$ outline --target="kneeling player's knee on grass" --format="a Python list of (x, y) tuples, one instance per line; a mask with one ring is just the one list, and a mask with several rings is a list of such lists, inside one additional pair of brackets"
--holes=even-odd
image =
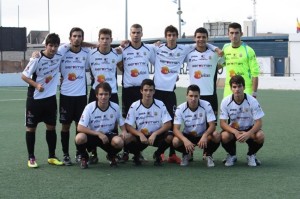
[(265, 139), (264, 133), (262, 131), (258, 131), (256, 134), (255, 139), (256, 142), (261, 144), (262, 143), (264, 142), (264, 137)]
[(114, 148), (119, 148), (117, 149), (123, 148), (124, 144), (124, 142), (122, 138), (116, 136), (112, 139), (111, 144)]
[(223, 133), (222, 131), (221, 138), (223, 143), (227, 143), (233, 139), (233, 135), (225, 131)]
[(173, 136), (169, 135), (168, 135), (165, 140), (168, 144), (171, 144), (173, 139)]
[(182, 145), (181, 141), (176, 137), (174, 137), (172, 143), (175, 148), (177, 148)]
[(213, 131), (212, 138), (211, 140), (216, 143), (219, 143), (221, 139), (221, 137), (219, 133), (215, 131), (214, 133)]
[(78, 133), (75, 138), (75, 143), (78, 144), (83, 144), (87, 142), (87, 139), (85, 134), (83, 133)]

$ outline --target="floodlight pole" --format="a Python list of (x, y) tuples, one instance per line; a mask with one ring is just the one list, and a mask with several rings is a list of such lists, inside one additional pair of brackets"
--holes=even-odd
[(19, 26), (19, 4), (18, 6), (18, 28)]
[(181, 38), (181, 20), (182, 22), (181, 16), (182, 12), (181, 7), (181, 0), (178, 0), (178, 9), (177, 13), (179, 17), (179, 22), (178, 27), (179, 25), (179, 31), (178, 29), (179, 33), (179, 38)]
[(125, 40), (128, 40), (128, 0), (125, 0)]
[(48, 1), (48, 31), (50, 34), (50, 13), (49, 4), (49, 0)]
[(2, 25), (2, 0), (0, 0), (0, 28)]

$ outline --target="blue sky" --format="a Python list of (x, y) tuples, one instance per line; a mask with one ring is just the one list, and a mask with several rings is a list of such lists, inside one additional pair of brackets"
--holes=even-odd
[[(73, 0), (49, 0), (50, 6), (50, 32), (55, 32), (59, 34), (63, 42), (67, 42), (70, 29), (75, 26), (81, 27), (85, 32), (85, 41), (93, 41), (97, 40), (97, 33), (99, 29), (104, 27), (112, 29), (114, 40), (121, 40), (125, 38), (125, 0), (87, 0), (83, 1)], [(217, 21), (236, 22), (243, 23), (249, 15), (253, 17), (253, 0), (210, 0), (206, 1), (200, 0), (181, 0), (182, 18), (186, 23), (181, 30), (187, 35), (192, 35), (195, 29), (203, 26), (204, 22), (213, 22)], [(144, 38), (162, 37), (165, 27), (171, 24), (178, 27), (178, 18), (177, 11), (178, 5), (171, 0), (128, 0), (128, 26), (134, 23), (140, 23), (144, 29)], [(262, 33), (270, 32), (277, 33), (296, 33), (296, 22), (297, 16), (300, 21), (300, 1), (290, 0), (280, 1), (256, 0), (256, 6), (257, 32)], [(48, 30), (48, 0), (0, 0), (1, 4), (1, 25), (5, 27), (22, 27), (26, 27), (28, 34), (30, 30)]]

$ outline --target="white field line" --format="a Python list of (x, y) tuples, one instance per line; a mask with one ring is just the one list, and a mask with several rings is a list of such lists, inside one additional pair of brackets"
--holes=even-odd
[(17, 101), (24, 101), (27, 99), (1, 99), (0, 102), (4, 102)]

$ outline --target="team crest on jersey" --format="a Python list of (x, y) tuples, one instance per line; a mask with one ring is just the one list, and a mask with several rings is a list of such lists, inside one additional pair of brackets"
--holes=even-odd
[(147, 54), (145, 51), (144, 53), (143, 53), (145, 57)]
[(112, 115), (111, 113), (110, 118), (113, 118), (113, 114)]
[(180, 55), (180, 53), (177, 53), (177, 57), (181, 56)]
[(199, 117), (203, 117), (203, 114), (201, 113), (199, 113)]
[(213, 59), (211, 58), (213, 57), (209, 56), (209, 60)]
[(112, 63), (115, 63), (115, 59), (112, 59)]
[(157, 116), (159, 114), (156, 112), (154, 112), (154, 116)]
[(242, 54), (243, 53), (239, 54), (239, 57), (243, 57)]

